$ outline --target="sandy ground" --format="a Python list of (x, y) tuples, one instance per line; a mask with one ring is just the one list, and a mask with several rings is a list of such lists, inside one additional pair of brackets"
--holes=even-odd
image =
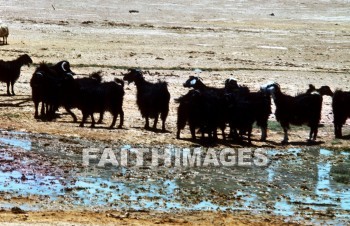
[(107, 212), (67, 212), (33, 212), (21, 214), (7, 213), (0, 213), (1, 219), (0, 221), (2, 225), (10, 226), (15, 225), (54, 225), (67, 226), (72, 224), (77, 226), (82, 225), (202, 225), (206, 226), (213, 225), (238, 225), (236, 226), (247, 225), (257, 226), (264, 225), (297, 225), (299, 224), (286, 223), (281, 219), (275, 217), (258, 215), (252, 216), (248, 213), (241, 213), (236, 215), (224, 213), (202, 212), (190, 212), (174, 214), (153, 212), (115, 212), (111, 211)]
[[(0, 46), (1, 59), (6, 60), (14, 59), (21, 54), (28, 53), (36, 64), (44, 61), (52, 63), (65, 59), (71, 62), (73, 70), (80, 76), (85, 76), (94, 71), (101, 70), (105, 73), (104, 80), (111, 80), (115, 77), (120, 77), (127, 67), (135, 67), (151, 71), (144, 76), (151, 81), (164, 80), (168, 82), (171, 95), (171, 109), (167, 122), (168, 133), (155, 133), (143, 129), (144, 122), (137, 109), (135, 101), (135, 88), (133, 84), (125, 86), (126, 95), (124, 100), (125, 122), (124, 130), (109, 130), (105, 128), (109, 125), (111, 118), (106, 114), (105, 123), (94, 129), (77, 127), (68, 115), (64, 114), (54, 122), (43, 122), (35, 120), (29, 81), (36, 66), (22, 67), (22, 74), (15, 86), (16, 97), (5, 96), (6, 90), (5, 84), (0, 85), (0, 116), (1, 128), (36, 133), (43, 133), (108, 141), (123, 144), (140, 145), (148, 147), (159, 145), (191, 146), (196, 145), (187, 139), (191, 136), (186, 128), (182, 134), (183, 140), (175, 140), (177, 106), (173, 99), (188, 91), (180, 85), (191, 75), (202, 76), (204, 83), (221, 88), (225, 79), (232, 77), (253, 90), (258, 90), (260, 85), (270, 81), (276, 81), (281, 85), (282, 91), (292, 95), (305, 91), (310, 83), (316, 86), (329, 85), (333, 90), (340, 89), (349, 90), (350, 50), (350, 30), (349, 5), (348, 1), (271, 1), (191, 1), (190, 6), (188, 1), (96, 1), (31, 1), (0, 1), (0, 19), (10, 27), (9, 45)], [(117, 219), (108, 217), (108, 213), (98, 213), (90, 214), (78, 212), (68, 213), (28, 213), (26, 217), (2, 211), (2, 221), (9, 222), (42, 223), (43, 214), (57, 224), (63, 215), (68, 215), (66, 222), (85, 224), (84, 218), (89, 218), (92, 224), (116, 223), (151, 224), (161, 223), (178, 224), (221, 224), (280, 225), (280, 219), (263, 216), (236, 216), (212, 213), (187, 213), (185, 217), (186, 222), (168, 221), (157, 215), (157, 220), (147, 214), (137, 213), (133, 221)], [(334, 140), (332, 124), (331, 99), (325, 96), (321, 122), (326, 126), (320, 129), (318, 140), (321, 146), (334, 148), (350, 146), (349, 140)], [(278, 145), (284, 135), (278, 127), (269, 130), (268, 141), (263, 143), (257, 141), (260, 136), (259, 130), (255, 128), (253, 145), (259, 146), (285, 148)], [(298, 147), (306, 145), (308, 131), (304, 128), (294, 128), (291, 132), (289, 147)], [(219, 143), (223, 146), (237, 146), (230, 143)], [(270, 125), (275, 125), (273, 114)], [(350, 130), (345, 128), (344, 133), (349, 134)], [(164, 218), (172, 220), (172, 215)], [(132, 14), (130, 10), (138, 11)], [(207, 217), (213, 221), (206, 221)]]

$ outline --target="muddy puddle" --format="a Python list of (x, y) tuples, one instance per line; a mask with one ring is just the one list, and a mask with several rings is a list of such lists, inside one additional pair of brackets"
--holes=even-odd
[(302, 221), (314, 224), (347, 224), (350, 220), (350, 184), (335, 181), (331, 169), (337, 165), (350, 162), (350, 152), (346, 150), (331, 151), (317, 147), (302, 149), (297, 148), (285, 150), (267, 150), (267, 155), (269, 162), (267, 166), (196, 167), (192, 168), (178, 168), (161, 166), (157, 168), (147, 167), (126, 167), (107, 165), (101, 168), (94, 162), (87, 167), (82, 165), (82, 150), (86, 148), (133, 148), (129, 145), (123, 144), (104, 143), (100, 141), (92, 141), (76, 138), (59, 137), (45, 134), (29, 134), (24, 132), (6, 131), (0, 131), (0, 208), (6, 209), (14, 207), (19, 207), (24, 210), (62, 210), (75, 208), (79, 209), (98, 210), (113, 209), (125, 211), (132, 210), (146, 211), (151, 210), (170, 211), (197, 210), (246, 211), (254, 213), (265, 213), (285, 216), (289, 221), (294, 222)]

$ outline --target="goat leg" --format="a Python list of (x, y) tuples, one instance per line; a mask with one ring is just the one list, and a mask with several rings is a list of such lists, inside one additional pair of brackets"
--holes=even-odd
[(156, 127), (158, 122), (159, 114), (156, 114), (154, 119), (153, 130), (156, 130)]
[(77, 122), (77, 118), (75, 114), (67, 107), (65, 107), (65, 110), (72, 116), (74, 124), (75, 123)]
[(264, 141), (266, 141), (267, 135), (267, 128), (265, 127), (261, 127), (261, 139), (259, 140)]
[(82, 120), (79, 126), (82, 127), (84, 127), (84, 123), (85, 123), (88, 116), (89, 115), (83, 112), (83, 115)]
[(94, 128), (95, 126), (95, 122), (94, 118), (93, 113), (90, 114), (91, 118), (91, 122), (92, 120), (90, 128)]
[(284, 132), (284, 138), (281, 143), (283, 144), (287, 144), (289, 140), (288, 135), (288, 128), (286, 127), (283, 128)]
[(119, 114), (120, 112), (120, 123), (118, 127), (120, 130), (123, 126), (124, 120), (124, 112), (121, 108)]
[(10, 88), (10, 81), (7, 81), (7, 95), (10, 96), (11, 94), (9, 90)]
[(310, 128), (310, 130), (308, 142), (312, 142), (312, 138), (314, 133), (314, 129), (312, 128)]
[(318, 128), (316, 128), (314, 134), (313, 140), (316, 141), (318, 132)]
[(109, 128), (109, 129), (113, 129), (115, 125), (118, 115), (118, 113), (114, 113), (116, 114), (113, 114), (113, 119), (111, 124)]
[(248, 142), (250, 146), (252, 144), (251, 139), (252, 128), (251, 126), (248, 130)]
[(98, 122), (97, 120), (97, 124), (102, 124), (103, 122), (104, 112), (102, 112), (104, 111), (100, 112), (100, 116)]
[(225, 127), (221, 127), (222, 134), (223, 140), (226, 140)]
[(145, 117), (146, 119), (145, 127), (144, 127), (147, 131), (149, 128), (149, 117), (147, 116)]
[(165, 120), (162, 120), (162, 132), (166, 132), (165, 124)]
[(11, 81), (10, 85), (11, 83), (11, 87), (12, 95), (15, 95), (14, 89), (14, 85), (15, 81)]
[(37, 102), (34, 102), (35, 111), (34, 118), (37, 119), (39, 118), (38, 112), (39, 102), (35, 101)]
[[(41, 102), (41, 114), (40, 112), (42, 118), (43, 117), (45, 116), (45, 103), (43, 102)], [(39, 105), (39, 102), (38, 103)]]
[(45, 110), (44, 109), (45, 112), (44, 113), (45, 117), (47, 117), (49, 113), (49, 104), (45, 102), (45, 108), (44, 106)]
[(162, 127), (162, 132), (166, 132), (165, 123), (168, 113), (168, 111), (164, 112), (161, 112)]
[(334, 128), (335, 130), (335, 138), (342, 138), (342, 126), (336, 123), (335, 124)]
[(217, 132), (217, 128), (215, 128), (217, 127), (213, 128), (213, 140), (216, 141), (218, 140)]
[(178, 129), (176, 135), (176, 139), (180, 139), (180, 131), (182, 130)]
[(196, 137), (195, 126), (190, 124), (189, 126), (190, 128), (191, 135), (193, 140), (196, 140)]

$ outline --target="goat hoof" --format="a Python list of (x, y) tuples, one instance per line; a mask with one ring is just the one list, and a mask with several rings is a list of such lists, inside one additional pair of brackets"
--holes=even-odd
[(281, 142), (282, 145), (286, 145), (290, 142), (284, 140), (282, 141)]
[(339, 135), (336, 135), (335, 138), (337, 139), (341, 139), (343, 137)]
[(312, 144), (311, 145), (316, 143), (316, 141), (311, 139), (308, 139), (307, 142), (308, 144)]
[(79, 127), (84, 127), (84, 125), (82, 124), (80, 124)]

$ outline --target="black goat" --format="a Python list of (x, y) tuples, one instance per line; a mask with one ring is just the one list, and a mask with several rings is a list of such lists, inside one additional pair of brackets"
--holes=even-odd
[(61, 61), (56, 64), (51, 66), (45, 63), (41, 63), (36, 69), (30, 81), (31, 89), (32, 87), (32, 99), (34, 103), (35, 111), (34, 118), (39, 118), (38, 109), (40, 103), (42, 103), (41, 112), (41, 117), (47, 117), (48, 119), (52, 119), (55, 112), (60, 104), (62, 92), (62, 84), (65, 79), (68, 79), (74, 75), (75, 73), (71, 71), (69, 61)]
[(330, 88), (329, 86), (322, 86), (318, 89), (316, 89), (314, 85), (310, 84), (309, 85), (309, 89), (305, 92), (309, 94), (315, 93), (314, 94), (318, 93), (322, 96), (326, 95), (327, 96), (333, 97), (334, 93), (333, 92)]
[(125, 74), (123, 80), (128, 81), (128, 83), (134, 82), (136, 86), (137, 90), (137, 104), (142, 116), (145, 120), (146, 118), (145, 129), (149, 129), (149, 118), (154, 118), (153, 129), (156, 129), (157, 124), (159, 115), (160, 115), (162, 122), (162, 131), (165, 132), (165, 122), (168, 115), (169, 109), (170, 94), (167, 87), (167, 83), (159, 81), (156, 83), (152, 83), (145, 80), (140, 70), (133, 69), (129, 69), (129, 73)]
[[(269, 115), (271, 114), (271, 102), (270, 95), (262, 91), (256, 92), (250, 92), (249, 88), (243, 86), (239, 86), (233, 89), (226, 93), (226, 97), (228, 110), (228, 119), (231, 131), (231, 135), (233, 138), (237, 137), (237, 130), (239, 130), (241, 138), (245, 132), (248, 132), (248, 141), (250, 144), (251, 140), (250, 138), (253, 124), (255, 121), (261, 129), (261, 141), (265, 141), (267, 137), (267, 128)], [(226, 80), (225, 87), (227, 88), (229, 84)]]
[(177, 122), (177, 133), (176, 135), (177, 139), (180, 139), (180, 133), (185, 127), (188, 122), (193, 141), (196, 139), (195, 130), (197, 128), (199, 128), (202, 134), (202, 138), (204, 138), (204, 133), (208, 133), (209, 139), (217, 139), (217, 128), (220, 123), (220, 117), (221, 113), (218, 110), (220, 100), (219, 100), (218, 96), (212, 94), (206, 91), (194, 90), (190, 90), (188, 93), (175, 100), (179, 105), (178, 109)]
[(254, 104), (245, 96), (242, 96), (238, 94), (226, 94), (228, 120), (230, 128), (230, 134), (233, 139), (237, 138), (238, 134), (237, 135), (237, 130), (239, 130), (240, 139), (244, 135), (242, 134), (248, 133), (248, 142), (251, 143), (251, 135), (253, 124), (255, 120), (255, 111), (258, 110), (254, 108)]
[[(225, 134), (225, 130), (227, 119), (227, 107), (225, 101), (225, 94), (229, 92), (230, 89), (234, 89), (238, 87), (237, 81), (233, 79), (227, 87), (219, 88), (207, 86), (202, 82), (202, 79), (196, 76), (189, 76), (189, 79), (182, 85), (185, 87), (194, 89), (200, 91), (201, 95), (206, 97), (204, 98), (209, 99), (215, 99), (217, 102), (213, 108), (209, 111), (214, 111), (217, 116), (215, 119), (208, 119), (217, 123), (216, 128), (215, 126), (215, 131), (207, 131), (209, 132), (209, 136), (211, 136), (210, 133), (214, 133), (214, 138), (217, 139), (217, 134), (216, 129), (218, 126), (221, 130), (224, 141), (226, 138)], [(210, 97), (208, 96), (213, 95)], [(202, 103), (204, 103), (203, 100)]]
[[(191, 88), (202, 91), (211, 92), (216, 94), (217, 95), (224, 96), (225, 92), (227, 91), (224, 87), (222, 88), (211, 87), (206, 85), (203, 83), (201, 78), (196, 76), (189, 76), (189, 79), (182, 85), (187, 88)], [(234, 86), (233, 82), (236, 80), (232, 79), (230, 80), (234, 81), (230, 83), (230, 85)], [(237, 83), (236, 84), (237, 86)]]
[[(33, 63), (32, 59), (26, 54), (20, 56), (16, 59), (11, 61), (6, 61), (0, 60), (0, 80), (1, 82), (5, 82), (7, 85), (7, 95), (15, 95), (14, 89), (14, 85), (15, 83), (18, 79), (20, 75), (21, 68), (24, 64), (29, 66), (32, 62)], [(10, 85), (11, 87), (11, 94), (10, 91)]]
[[(71, 82), (65, 83), (63, 90), (64, 90), (62, 94), (61, 104), (65, 109), (72, 117), (73, 118), (73, 122), (77, 122), (77, 118), (75, 114), (71, 111), (71, 109), (80, 107), (80, 90), (83, 89), (88, 89), (91, 87), (95, 87), (101, 83), (102, 79), (101, 75), (101, 71), (100, 71), (92, 73), (89, 77), (80, 78), (76, 78), (73, 83)], [(100, 117), (97, 123), (102, 123), (103, 117), (103, 112), (100, 112)]]
[(340, 90), (336, 90), (334, 93), (332, 103), (333, 114), (334, 120), (333, 119), (334, 127), (334, 133), (336, 138), (342, 138), (342, 128), (346, 121), (350, 116), (350, 104), (349, 106), (350, 100), (350, 92), (348, 92)]
[(290, 124), (296, 125), (300, 125), (307, 124), (310, 128), (310, 132), (308, 141), (315, 141), (317, 136), (318, 131), (318, 127), (321, 116), (322, 102), (322, 96), (320, 93), (311, 91), (310, 90), (305, 93), (299, 94), (297, 96), (293, 96), (287, 95), (281, 92), (280, 87), (277, 83), (269, 83), (269, 84), (262, 86), (261, 89), (271, 94), (274, 100), (276, 106), (276, 110), (275, 114), (277, 121), (279, 121), (284, 131), (284, 138), (282, 143), (288, 143), (288, 129), (290, 128)]
[(122, 107), (123, 103), (124, 91), (123, 87), (124, 83), (121, 79), (116, 79), (112, 82), (104, 82), (96, 85), (90, 86), (84, 86), (80, 87), (79, 92), (79, 102), (78, 107), (82, 112), (83, 118), (79, 126), (83, 127), (86, 120), (88, 116), (91, 116), (92, 124), (91, 122), (91, 127), (95, 127), (95, 121), (92, 113), (100, 113), (101, 117), (105, 111), (109, 111), (113, 115), (113, 119), (110, 128), (112, 129), (115, 125), (118, 116), (120, 113), (120, 123), (118, 128), (122, 128), (124, 120), (124, 113)]

